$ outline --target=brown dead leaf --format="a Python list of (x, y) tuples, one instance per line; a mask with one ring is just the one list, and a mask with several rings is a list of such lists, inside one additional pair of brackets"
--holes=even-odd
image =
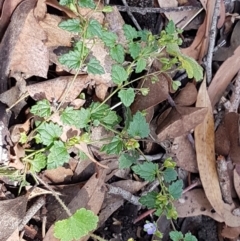
[[(92, 211), (97, 215), (100, 210), (101, 209), (105, 194), (104, 180), (106, 175), (106, 170), (104, 170), (100, 169), (98, 175), (94, 174), (87, 182), (83, 187), (82, 189), (78, 191), (78, 192), (69, 204), (68, 207), (72, 213), (75, 213), (77, 209), (85, 207), (86, 209), (90, 209)], [(43, 240), (44, 241), (59, 241), (53, 235), (54, 230), (53, 229), (53, 225), (52, 225)], [(59, 220), (63, 220), (61, 219), (67, 218), (67, 214), (65, 212), (57, 219)], [(86, 236), (82, 238), (81, 237), (80, 241), (85, 241), (90, 237)]]
[(238, 237), (240, 234), (240, 227), (234, 227), (234, 228), (232, 227), (224, 226), (223, 231), (222, 229), (221, 234), (224, 238), (233, 239), (238, 238)]
[(224, 220), (227, 225), (231, 227), (236, 227), (240, 226), (240, 218), (232, 214), (232, 212), (235, 207), (234, 205), (230, 205), (223, 202), (219, 184), (218, 178), (215, 161), (214, 140), (214, 123), (211, 105), (209, 97), (206, 88), (206, 81), (205, 79), (200, 88), (196, 106), (208, 107), (208, 112), (203, 122), (195, 128), (195, 138), (197, 157), (198, 166), (202, 184), (206, 195), (208, 199), (212, 206), (215, 210)]
[(219, 215), (223, 217), (223, 205), (222, 196), (219, 184), (218, 178), (215, 161), (214, 136), (214, 123), (211, 105), (207, 91), (206, 86), (206, 81), (205, 78), (201, 85), (198, 96), (196, 106), (199, 107), (204, 107), (208, 108), (207, 114), (204, 119), (204, 121), (195, 128), (195, 140), (196, 148), (197, 160), (201, 181), (206, 195), (208, 199), (212, 206)]
[[(38, 100), (47, 99), (51, 102), (54, 100), (61, 101), (61, 97), (62, 98), (65, 91), (69, 86), (73, 78), (73, 76), (63, 76), (54, 79), (34, 84), (27, 86), (27, 91), (28, 89), (29, 94), (34, 100)], [(91, 80), (88, 75), (79, 75), (75, 80), (68, 93), (65, 99), (66, 102), (70, 102), (77, 98), (77, 97), (81, 92), (81, 91), (87, 87)]]
[(0, 240), (7, 240), (16, 229), (21, 222), (24, 216), (25, 216), (27, 203), (28, 198), (27, 195), (26, 195), (13, 199), (6, 200), (4, 201), (0, 201), (0, 214), (1, 212), (0, 219), (0, 224), (1, 222), (0, 229)]
[(169, 138), (174, 138), (180, 136), (189, 132), (190, 131), (203, 121), (204, 118), (207, 112), (207, 108), (185, 107), (178, 106), (174, 108), (172, 108), (172, 109), (166, 118), (157, 126), (156, 133), (158, 137), (158, 140), (161, 141), (165, 140)]
[(45, 170), (44, 173), (44, 178), (46, 178), (48, 184), (49, 183), (55, 184), (62, 183), (69, 183), (71, 180), (73, 175), (73, 171), (69, 168), (60, 166), (60, 167), (53, 169), (49, 170)]
[(9, 1), (1, 1), (1, 2), (3, 5), (1, 10), (0, 27), (0, 38), (1, 40), (7, 27), (10, 21), (11, 16), (14, 10), (20, 2), (24, 1), (22, 0), (13, 0)]
[(193, 147), (191, 143), (188, 138), (188, 135), (183, 135), (175, 138), (171, 147), (171, 153), (173, 153), (174, 154), (176, 158), (175, 158), (177, 165), (178, 166), (183, 169), (192, 173), (198, 173), (198, 169), (196, 157), (196, 152)]
[(34, 10), (34, 15), (38, 21), (43, 19), (45, 16), (47, 11), (46, 0), (38, 0), (36, 6)]
[(52, 46), (64, 46), (71, 47), (72, 43), (71, 41), (72, 41), (73, 34), (72, 34), (68, 31), (62, 29), (58, 27), (59, 24), (62, 20), (62, 18), (58, 16), (49, 14), (46, 14), (46, 17), (39, 22), (39, 24), (47, 35), (47, 39), (45, 42), (45, 46), (51, 47)]
[(221, 0), (220, 11), (220, 16), (218, 20), (217, 27), (219, 30), (223, 25), (225, 20), (226, 14), (226, 10), (225, 5), (223, 0)]
[(138, 88), (148, 88), (149, 92), (147, 96), (144, 96), (140, 93), (137, 95), (131, 107), (131, 110), (133, 114), (137, 112), (138, 111), (146, 110), (162, 102), (167, 99), (169, 89), (168, 88), (168, 80), (171, 78), (166, 74), (162, 73), (158, 75), (157, 74), (158, 81), (154, 83), (151, 82), (151, 76), (141, 80), (138, 85)]
[(240, 45), (234, 52), (234, 54), (225, 61), (220, 67), (214, 77), (208, 89), (208, 93), (213, 107), (218, 101), (219, 101), (222, 95), (229, 84), (233, 78), (237, 73), (239, 71), (240, 53)]
[(230, 145), (229, 134), (225, 126), (224, 119), (223, 121), (219, 126), (215, 133), (215, 150), (216, 154), (224, 156), (227, 156), (229, 153), (230, 149)]
[(8, 69), (11, 70), (11, 74), (17, 72), (23, 72), (26, 76), (30, 77), (34, 75), (46, 78), (48, 70), (49, 64), (49, 59), (47, 47), (43, 43), (47, 38), (45, 33), (38, 23), (35, 17), (34, 18), (33, 8), (36, 2), (37, 1), (31, 0), (25, 0), (24, 2), (20, 3), (13, 15), (12, 20), (9, 26), (7, 31), (13, 31), (14, 34), (11, 35), (8, 40), (11, 45), (9, 46), (10, 50), (10, 54), (9, 65)]
[(178, 213), (178, 217), (189, 217), (201, 215), (205, 215), (210, 217), (219, 222), (223, 222), (223, 218), (217, 213), (216, 212), (212, 212), (213, 209), (204, 192), (202, 189), (195, 189), (190, 191), (183, 194), (180, 200), (174, 202), (174, 206), (176, 207)]
[(176, 105), (183, 106), (189, 106), (195, 103), (197, 98), (197, 91), (196, 86), (192, 83), (187, 83), (187, 84), (179, 93), (174, 100)]

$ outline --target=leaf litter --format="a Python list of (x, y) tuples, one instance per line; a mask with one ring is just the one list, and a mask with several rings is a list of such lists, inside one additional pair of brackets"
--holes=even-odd
[[(238, 207), (237, 202), (231, 205), (223, 202), (222, 183), (218, 176), (216, 162), (218, 155), (223, 155), (232, 166), (225, 174), (229, 176), (231, 184), (238, 196), (234, 195), (232, 189), (229, 195), (237, 201), (239, 197), (239, 176), (238, 172), (239, 152), (239, 120), (238, 107), (231, 113), (221, 102), (224, 97), (227, 102), (237, 85), (233, 80), (239, 69), (238, 19), (229, 33), (231, 37), (228, 47), (220, 47), (213, 53), (213, 60), (217, 67), (214, 71), (214, 76), (209, 86), (203, 81), (200, 86), (192, 77), (199, 79), (199, 75), (194, 77), (193, 73), (199, 73), (199, 69), (187, 70), (186, 76), (181, 79), (180, 65), (175, 63), (176, 51), (167, 46), (168, 57), (173, 59), (169, 71), (163, 70), (167, 65), (166, 59), (160, 59), (161, 63), (156, 71), (163, 71), (157, 75), (149, 76), (147, 72), (140, 73), (152, 60), (143, 58), (136, 62), (136, 75), (140, 75), (138, 82), (134, 83), (130, 89), (120, 91), (118, 96), (123, 104), (123, 108), (117, 109), (123, 120), (118, 120), (113, 113), (106, 110), (105, 117), (89, 111), (86, 107), (92, 102), (108, 100), (108, 104), (115, 108), (116, 98), (112, 93), (127, 80), (128, 73), (125, 69), (130, 57), (134, 59), (137, 52), (131, 52), (130, 56), (125, 55), (129, 40), (144, 38), (144, 30), (141, 36), (132, 28), (126, 26), (116, 5), (113, 11), (105, 14), (92, 11), (96, 3), (83, 1), (78, 8), (62, 6), (62, 1), (31, 1), (14, 1), (8, 12), (2, 10), (0, 21), (0, 46), (1, 72), (0, 100), (10, 108), (10, 112), (16, 119), (3, 125), (13, 130), (6, 144), (1, 144), (1, 153), (8, 152), (9, 160), (0, 167), (0, 178), (11, 194), (9, 174), (14, 177), (18, 186), (25, 168), (42, 178), (46, 189), (50, 184), (56, 187), (60, 184), (68, 186), (79, 183), (79, 190), (74, 186), (67, 200), (63, 199), (73, 216), (55, 226), (60, 239), (67, 240), (86, 235), (82, 240), (89, 240), (89, 231), (93, 230), (108, 239), (121, 234), (123, 239), (151, 240), (143, 230), (144, 220), (154, 220), (146, 216), (140, 222), (135, 224), (123, 221), (121, 215), (128, 220), (132, 220), (147, 210), (142, 206), (132, 217), (128, 209), (129, 197), (138, 198), (153, 190), (160, 191), (150, 183), (155, 180), (155, 169), (167, 164), (159, 156), (166, 156), (173, 159), (177, 166), (177, 173), (172, 169), (165, 173), (164, 179), (171, 181), (180, 176), (180, 170), (188, 171), (189, 179), (183, 178), (186, 187), (193, 188), (182, 195), (176, 191), (183, 184), (177, 181), (169, 186), (169, 192), (179, 200), (174, 202), (179, 217), (206, 215), (223, 224), (221, 236), (235, 239), (239, 235), (240, 219), (232, 211)], [(196, 10), (191, 10), (192, 6), (201, 5), (204, 18), (195, 35), (182, 32), (182, 52), (187, 55), (208, 66), (204, 58), (209, 51), (209, 46), (214, 41), (209, 33), (211, 27), (216, 1), (173, 1), (170, 6), (158, 0), (159, 7), (173, 8), (172, 12), (166, 14), (160, 18), (167, 20), (171, 19), (181, 27), (189, 24), (189, 19), (194, 18), (199, 14)], [(86, 46), (91, 50), (89, 63), (78, 71), (68, 67), (61, 57), (71, 49), (74, 65), (78, 65), (78, 59), (74, 57), (76, 48), (83, 50), (83, 46), (74, 46), (73, 42), (81, 36), (63, 29), (59, 24), (69, 18), (76, 18), (78, 12), (85, 18), (92, 14), (88, 31), (89, 36), (94, 35), (102, 38), (104, 42), (96, 42), (89, 40)], [(12, 228), (7, 232), (2, 224), (0, 231), (6, 240), (15, 230), (25, 214), (21, 210), (26, 209), (27, 199), (23, 201), (24, 208), (18, 208), (18, 199), (26, 197), (24, 185), (20, 189), (20, 197), (16, 194), (9, 198), (5, 195), (4, 202), (14, 202), (15, 214), (11, 213), (8, 207), (4, 209), (1, 223), (9, 220)], [(36, 155), (29, 159), (24, 158), (29, 147), (36, 148), (40, 139), (44, 145), (51, 145), (48, 158)], [(121, 153), (119, 148), (124, 145), (140, 149), (140, 155), (146, 153), (153, 156), (161, 152), (157, 159), (144, 164), (136, 153)], [(114, 137), (108, 124), (112, 121), (116, 123), (115, 131), (121, 129), (121, 121), (126, 121), (125, 138), (128, 134), (132, 138), (125, 143), (120, 139)], [(57, 220), (66, 218), (65, 212), (58, 212), (53, 220), (47, 224), (48, 232), (42, 240), (55, 240), (53, 224)], [(227, 2), (221, 1), (221, 9), (217, 32), (227, 26), (229, 19), (224, 9), (231, 9)], [(79, 127), (84, 129), (92, 117), (95, 125), (88, 129), (91, 138), (87, 135), (81, 138), (82, 144), (73, 138), (80, 135)], [(43, 124), (38, 129), (39, 135), (31, 139), (34, 133), (34, 123), (42, 120), (49, 111), (49, 119), (56, 124)], [(74, 225), (84, 217), (88, 217), (93, 226), (85, 226), (80, 222), (81, 230), (75, 232)], [(47, 101), (34, 111), (30, 119), (27, 114), (35, 101)], [(194, 175), (200, 175), (202, 188), (194, 188)], [(66, 15), (48, 13), (46, 4)], [(107, 185), (115, 186), (118, 193), (109, 195)], [(174, 8), (188, 6), (191, 11), (174, 12)], [(60, 105), (66, 108), (64, 120), (58, 112)], [(218, 126), (216, 117), (219, 110), (223, 113)], [(189, 59), (181, 57), (182, 66), (187, 66)], [(69, 227), (69, 235), (60, 232), (67, 226)], [(229, 36), (223, 34), (219, 38), (228, 42)], [(16, 80), (16, 85), (7, 81), (10, 76)], [(102, 33), (102, 27), (109, 30), (111, 34)], [(142, 146), (134, 140), (144, 139)], [(133, 231), (128, 235), (125, 229), (130, 227)], [(68, 142), (71, 148), (65, 149), (64, 142)], [(85, 8), (83, 4), (92, 5), (92, 9)], [(63, 157), (62, 162), (56, 162), (58, 156)], [(6, 0), (1, 9), (7, 8), (8, 4)], [(168, 240), (168, 233), (164, 233), (164, 240)], [(138, 46), (133, 44), (134, 51), (138, 51)], [(51, 212), (51, 205), (46, 205), (47, 209)], [(104, 6), (99, 4), (99, 9), (103, 10)], [(48, 171), (43, 168), (47, 162)], [(166, 30), (163, 22), (161, 30)], [(138, 93), (133, 92), (133, 88), (138, 89)], [(140, 112), (145, 112), (146, 120)], [(50, 118), (52, 111), (56, 116)], [(169, 35), (172, 30), (166, 28)], [(102, 150), (109, 150), (106, 155)], [(131, 196), (123, 196), (126, 192)], [(115, 35), (118, 42), (114, 43)], [(105, 228), (111, 228), (109, 233)], [(94, 214), (100, 216), (98, 220)], [(7, 112), (2, 114), (3, 119)], [(147, 130), (150, 124), (151, 131)], [(125, 170), (120, 170), (121, 165)]]

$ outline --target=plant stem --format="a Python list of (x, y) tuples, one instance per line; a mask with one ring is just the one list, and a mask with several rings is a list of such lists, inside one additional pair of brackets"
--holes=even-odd
[(99, 236), (94, 234), (90, 234), (91, 237), (97, 239), (99, 241), (108, 241), (104, 239)]

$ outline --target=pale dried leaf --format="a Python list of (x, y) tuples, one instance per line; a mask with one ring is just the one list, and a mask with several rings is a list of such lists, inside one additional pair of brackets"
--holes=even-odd
[(238, 197), (240, 200), (240, 176), (238, 171), (236, 170), (239, 170), (240, 172), (239, 167), (239, 165), (236, 165), (238, 166), (234, 169), (233, 174), (234, 187)]

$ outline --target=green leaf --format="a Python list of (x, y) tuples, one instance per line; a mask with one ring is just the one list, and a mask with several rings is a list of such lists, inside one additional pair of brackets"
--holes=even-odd
[(83, 128), (87, 127), (90, 120), (90, 118), (91, 114), (89, 109), (84, 109), (83, 107), (79, 110), (78, 115), (78, 119), (76, 121), (75, 126), (78, 128)]
[(46, 167), (46, 162), (47, 164), (46, 158), (46, 154), (41, 153), (37, 153), (34, 157), (33, 160), (30, 161), (31, 164), (30, 171), (35, 172), (39, 172), (44, 168)]
[(181, 54), (179, 46), (175, 43), (169, 43), (168, 45), (167, 43), (166, 49), (167, 53), (171, 54), (170, 55), (176, 56), (180, 56), (183, 54)]
[(125, 81), (128, 79), (128, 75), (126, 71), (122, 66), (118, 65), (114, 65), (112, 66), (111, 75), (112, 79), (115, 84), (120, 85)]
[(196, 237), (190, 233), (186, 233), (184, 239), (184, 241), (198, 241)]
[(165, 182), (169, 183), (177, 179), (177, 172), (172, 168), (168, 168), (163, 171), (163, 175)]
[(141, 51), (141, 48), (139, 43), (135, 43), (133, 42), (129, 44), (129, 51), (132, 58), (135, 59), (138, 57)]
[(100, 23), (96, 20), (95, 19), (91, 19), (89, 22), (87, 29), (87, 35), (86, 33), (87, 38), (89, 38), (95, 36), (101, 37), (102, 35), (102, 27)]
[(179, 90), (177, 89), (181, 86), (181, 82), (179, 81), (172, 81), (172, 86), (173, 90), (176, 90), (174, 91)]
[(105, 31), (102, 33), (102, 37), (101, 38), (103, 42), (104, 42), (106, 46), (111, 48), (114, 47), (118, 38), (116, 34), (112, 32), (106, 31)]
[(127, 107), (129, 107), (133, 102), (135, 97), (135, 93), (133, 88), (129, 88), (125, 90), (123, 89), (118, 92), (118, 96), (123, 104)]
[(105, 124), (103, 125), (110, 127), (114, 127), (118, 122), (119, 124), (119, 118), (116, 113), (116, 112), (109, 110), (107, 114), (105, 115), (107, 116), (105, 116), (99, 120), (101, 122), (99, 123)]
[(117, 154), (117, 155), (121, 153), (123, 151), (124, 147), (124, 143), (122, 139), (121, 139), (117, 136), (115, 136), (110, 143), (103, 145), (103, 148), (102, 146), (101, 151), (103, 151), (107, 153), (108, 154)]
[(54, 169), (58, 167), (63, 165), (65, 163), (69, 161), (70, 157), (68, 152), (67, 149), (62, 141), (54, 141), (54, 145), (50, 148), (50, 152), (47, 158), (47, 169)]
[(77, 33), (81, 31), (80, 22), (80, 20), (78, 19), (69, 19), (65, 21), (62, 21), (58, 26), (63, 29), (68, 31), (71, 32)]
[(96, 58), (92, 57), (87, 65), (87, 72), (95, 75), (98, 74), (100, 75), (105, 73), (104, 69), (103, 68), (100, 64), (100, 60), (99, 62)]
[(37, 131), (40, 135), (41, 140), (44, 145), (49, 146), (51, 143), (62, 135), (62, 129), (59, 125), (55, 124), (52, 122), (48, 123), (44, 123), (40, 126), (37, 129)]
[(133, 116), (133, 120), (130, 123), (129, 128), (127, 130), (128, 134), (133, 137), (139, 137), (144, 138), (148, 136), (150, 132), (149, 125), (146, 121), (145, 117), (139, 111)]
[(68, 53), (64, 54), (63, 55), (59, 57), (59, 62), (64, 65), (71, 69), (78, 69), (80, 66), (81, 56), (81, 52), (77, 50), (73, 50), (75, 51), (69, 51)]
[(115, 46), (110, 49), (110, 56), (111, 56), (113, 60), (117, 61), (119, 63), (123, 63), (124, 61), (124, 47), (123, 49), (122, 45), (119, 44)]
[(98, 218), (93, 212), (84, 208), (80, 208), (82, 209), (77, 210), (70, 218), (59, 221), (56, 222), (54, 226), (54, 236), (62, 241), (65, 241), (78, 240), (97, 228)]
[(96, 3), (95, 5), (94, 0), (79, 0), (78, 3), (79, 6), (82, 7), (93, 9), (96, 7)]
[(203, 69), (194, 59), (184, 55), (180, 55), (182, 56), (178, 56), (183, 68), (186, 70), (189, 79), (190, 78), (195, 78), (196, 81), (199, 81), (203, 79)]
[(71, 125), (75, 125), (75, 124), (77, 120), (79, 115), (79, 111), (78, 110), (74, 110), (73, 107), (66, 107), (62, 112), (60, 116), (60, 118), (63, 124)]
[(51, 113), (51, 108), (50, 104), (48, 100), (44, 99), (44, 100), (39, 101), (35, 104), (37, 105), (32, 106), (31, 110), (29, 111), (33, 114), (41, 117), (50, 117)]
[(151, 162), (144, 162), (143, 164), (139, 164), (132, 167), (132, 170), (138, 175), (147, 181), (151, 181), (150, 182), (155, 180), (155, 177), (158, 169), (158, 165)]
[(180, 198), (182, 194), (183, 188), (183, 181), (181, 180), (179, 180), (175, 182), (170, 185), (169, 186), (169, 192), (171, 196), (172, 194), (172, 197), (176, 200)]
[[(79, 41), (75, 44), (74, 49), (74, 50), (78, 51), (81, 57), (82, 56), (84, 58), (88, 55), (90, 51), (82, 41)], [(83, 54), (82, 52), (83, 50)]]
[(154, 192), (148, 192), (147, 195), (142, 196), (139, 200), (140, 203), (144, 206), (145, 206), (150, 209), (155, 208), (156, 208), (156, 200), (158, 193), (153, 191)]
[(113, 11), (113, 8), (111, 6), (107, 5), (108, 6), (104, 6), (102, 10), (102, 12), (107, 13), (109, 13)]
[(84, 161), (88, 159), (88, 157), (83, 151), (79, 151), (78, 155), (80, 159), (80, 161)]
[(183, 239), (183, 235), (182, 232), (176, 231), (171, 231), (169, 234), (171, 239), (174, 241), (179, 241)]
[(126, 40), (131, 40), (129, 41), (133, 40), (133, 39), (138, 37), (138, 33), (137, 33), (136, 29), (129, 25), (125, 24), (124, 24), (123, 28), (125, 37), (128, 39)]
[(61, 5), (65, 5), (63, 6), (71, 4), (73, 1), (74, 0), (60, 0), (59, 3)]
[(121, 153), (119, 160), (118, 159), (119, 163), (119, 168), (121, 169), (128, 168), (137, 161), (136, 160), (136, 159), (128, 154), (124, 153), (122, 155)]
[(147, 63), (145, 59), (140, 58), (137, 62), (136, 65), (135, 73), (136, 72), (137, 73), (141, 73), (146, 67)]
[(167, 25), (165, 29), (167, 34), (174, 34), (176, 31), (175, 25), (173, 21), (171, 20), (170, 20)]

